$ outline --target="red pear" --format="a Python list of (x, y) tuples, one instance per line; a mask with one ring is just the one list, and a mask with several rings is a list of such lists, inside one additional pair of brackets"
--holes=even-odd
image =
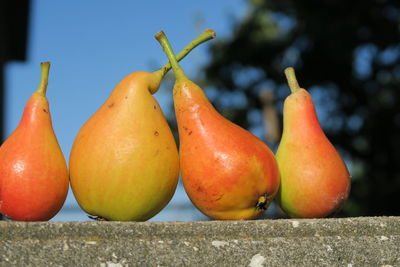
[(0, 213), (14, 220), (27, 221), (43, 221), (51, 219), (61, 208), (67, 196), (69, 183), (68, 172), (65, 160), (53, 130), (48, 101), (45, 96), (46, 92), (50, 62), (41, 63), (42, 75), (41, 82), (37, 91), (33, 93), (26, 105), (21, 121), (15, 130), (3, 144), (0, 149)]
[(183, 185), (189, 197), (195, 206), (206, 215), (214, 219), (252, 219), (261, 215), (267, 208), (277, 192), (279, 184), (279, 174), (276, 161), (272, 152), (262, 141), (251, 133), (226, 119), (213, 107), (200, 87), (188, 79), (178, 64), (168, 41), (163, 32), (159, 32), (156, 37), (162, 46), (170, 61), (176, 77), (173, 93), (175, 110), (178, 126), (180, 142), (180, 162)]
[(285, 99), (283, 117), (283, 133), (276, 156), (281, 176), (281, 183), (278, 198), (281, 207), (290, 217), (309, 218), (325, 217), (337, 211), (342, 207), (348, 196), (350, 188), (350, 176), (344, 161), (324, 133), (320, 126), (311, 96), (307, 91), (298, 85), (293, 68), (287, 68), (285, 71), (292, 93)]

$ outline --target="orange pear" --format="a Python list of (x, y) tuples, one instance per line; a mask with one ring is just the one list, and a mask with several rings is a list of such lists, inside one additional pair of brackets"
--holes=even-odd
[(42, 78), (38, 88), (29, 99), (26, 105), (20, 122), (15, 130), (0, 147), (0, 213), (14, 220), (27, 221), (45, 221), (51, 219), (62, 207), (67, 195), (69, 182), (67, 166), (63, 155), (53, 130), (48, 101), (45, 97), (48, 81), (50, 62), (41, 63)]
[(270, 149), (259, 139), (251, 133), (226, 119), (219, 113), (215, 109), (209, 101), (201, 88), (187, 78), (178, 64), (171, 47), (164, 33), (160, 31), (156, 36), (169, 59), (175, 74), (176, 80), (173, 90), (174, 105), (178, 126), (180, 142), (180, 162), (183, 185), (189, 197), (195, 206), (206, 215), (214, 219), (252, 219), (261, 215), (267, 208), (277, 192), (279, 184), (279, 174), (274, 156)]
[[(168, 64), (159, 70), (151, 73), (142, 71), (134, 72), (125, 77), (115, 88), (105, 102), (81, 128), (74, 142), (70, 156), (70, 168), (71, 186), (75, 197), (81, 208), (89, 214), (108, 220), (133, 221), (144, 221), (154, 216), (165, 207), (172, 197), (177, 185), (179, 169), (179, 162), (176, 144), (172, 133), (161, 109), (153, 95), (158, 89), (162, 79), (170, 68)], [(199, 44), (213, 37), (213, 33), (209, 30), (203, 33), (184, 49), (180, 55), (181, 60), (189, 51)]]
[(350, 186), (350, 176), (344, 161), (324, 133), (320, 126), (311, 96), (307, 91), (298, 85), (293, 68), (287, 68), (285, 71), (292, 93), (285, 99), (283, 115), (284, 121), (283, 133), (276, 156), (281, 176), (281, 183), (278, 198), (281, 207), (290, 217), (309, 218), (325, 217), (340, 209), (348, 197)]

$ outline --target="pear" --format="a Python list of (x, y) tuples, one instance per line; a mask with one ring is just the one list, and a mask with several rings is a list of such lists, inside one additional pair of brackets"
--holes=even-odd
[(45, 221), (51, 219), (62, 207), (67, 195), (69, 183), (68, 172), (65, 160), (53, 130), (48, 101), (45, 96), (48, 82), (50, 63), (45, 61), (41, 66), (41, 81), (38, 88), (29, 99), (25, 107), (20, 123), (14, 131), (1, 146), (0, 151), (0, 213), (14, 220), (25, 221)]
[(178, 125), (180, 144), (180, 165), (183, 184), (187, 194), (194, 205), (203, 213), (213, 219), (229, 220), (248, 219), (258, 218), (268, 207), (278, 190), (279, 184), (279, 173), (273, 153), (261, 140), (246, 130), (224, 118), (212, 105), (201, 88), (187, 78), (177, 61), (165, 34), (161, 31), (156, 36), (169, 59), (176, 77), (173, 94), (175, 112)]
[(283, 123), (283, 134), (276, 154), (281, 176), (281, 184), (277, 199), (281, 207), (290, 217), (305, 218), (315, 218), (328, 216), (340, 209), (348, 197), (350, 189), (350, 176), (344, 161), (324, 133), (320, 126), (311, 96), (307, 91), (298, 85), (293, 68), (286, 68), (285, 73), (292, 93), (284, 100)]
[[(70, 156), (70, 172), (71, 186), (75, 197), (81, 208), (89, 214), (99, 219), (125, 221), (145, 221), (152, 217), (164, 208), (173, 196), (178, 182), (179, 164), (177, 148), (173, 135), (158, 103), (152, 95), (158, 90), (161, 80), (170, 68), (170, 63), (159, 70), (151, 73), (142, 71), (133, 72), (121, 80), (104, 103), (89, 119), (81, 128), (74, 142)], [(180, 60), (195, 47), (199, 44), (213, 37), (213, 30), (207, 30), (187, 46), (180, 55)]]

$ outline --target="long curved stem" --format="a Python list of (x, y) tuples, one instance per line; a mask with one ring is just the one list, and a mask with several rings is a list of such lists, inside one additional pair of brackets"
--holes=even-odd
[(165, 53), (169, 60), (176, 77), (177, 81), (178, 80), (182, 78), (186, 78), (186, 76), (183, 70), (180, 66), (178, 62), (174, 52), (167, 38), (167, 37), (163, 31), (159, 31), (155, 36), (155, 37), (158, 41), (162, 47)]
[[(207, 29), (196, 38), (187, 45), (183, 50), (179, 52), (176, 56), (177, 61), (179, 61), (185, 57), (188, 54), (196, 47), (201, 44), (211, 39), (215, 38), (216, 34), (214, 30), (210, 29)], [(169, 62), (163, 66), (159, 71), (163, 72), (162, 73), (162, 78), (171, 68), (171, 63)], [(158, 32), (156, 36), (159, 34)]]
[(299, 90), (301, 89), (301, 88), (298, 83), (295, 73), (295, 71), (293, 67), (289, 67), (285, 69), (284, 72), (288, 82), (291, 92), (294, 93)]
[(50, 66), (50, 62), (43, 62), (40, 64), (41, 68), (41, 78), (39, 86), (36, 92), (43, 95), (46, 95), (46, 91), (47, 89), (49, 72)]

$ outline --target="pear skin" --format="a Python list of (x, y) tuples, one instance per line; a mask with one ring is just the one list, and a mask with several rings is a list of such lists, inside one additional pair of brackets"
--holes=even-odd
[(289, 68), (284, 71), (287, 75), (292, 92), (284, 101), (283, 121), (283, 134), (276, 154), (281, 176), (281, 184), (277, 199), (281, 207), (290, 217), (305, 218), (312, 218), (327, 217), (341, 208), (348, 197), (350, 189), (350, 175), (344, 161), (324, 133), (320, 126), (311, 96), (305, 89), (299, 87), (295, 78), (293, 69)]
[[(171, 65), (167, 65), (158, 71), (152, 73), (142, 71), (134, 72), (126, 76), (114, 89), (108, 99), (104, 103), (81, 128), (74, 142), (70, 156), (70, 169), (71, 185), (75, 198), (82, 209), (91, 215), (108, 220), (129, 221), (145, 221), (152, 217), (162, 210), (172, 198), (178, 182), (179, 166), (178, 150), (171, 130), (158, 103), (152, 94), (158, 90), (161, 81)], [(212, 38), (209, 31), (206, 38), (196, 40), (189, 49), (186, 48), (181, 58), (198, 44)]]
[(176, 61), (172, 50), (164, 33), (160, 32), (156, 36), (168, 56), (175, 74), (176, 80), (173, 90), (173, 96), (180, 141), (180, 162), (182, 181), (187, 194), (194, 205), (207, 216), (214, 219), (229, 220), (240, 220), (257, 218), (266, 210), (277, 192), (279, 185), (279, 173), (273, 153), (263, 142), (254, 135), (223, 117), (211, 104), (201, 88), (186, 77)]
[(46, 62), (41, 64), (42, 70), (42, 82), (37, 91), (32, 94), (25, 107), (20, 123), (14, 131), (6, 140), (2, 145), (0, 149), (0, 213), (14, 220), (25, 221), (47, 221), (57, 214), (61, 208), (67, 196), (69, 183), (68, 172), (65, 160), (53, 130), (48, 101), (45, 96), (47, 83), (47, 79), (50, 63)]

